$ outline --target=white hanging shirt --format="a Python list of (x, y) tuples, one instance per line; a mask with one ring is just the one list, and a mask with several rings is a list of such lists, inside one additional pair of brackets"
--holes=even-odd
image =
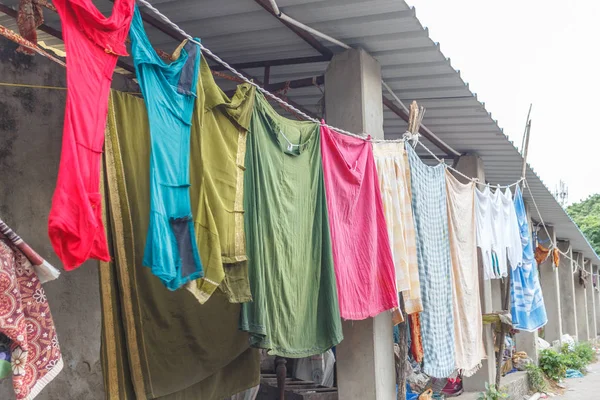
[(510, 188), (507, 188), (504, 194), (501, 194), (504, 216), (504, 225), (505, 242), (507, 250), (508, 261), (513, 270), (523, 263), (523, 249), (519, 225), (514, 202)]
[(484, 279), (488, 280), (496, 277), (493, 266), (492, 255), (492, 245), (493, 241), (492, 234), (493, 230), (492, 219), (492, 205), (491, 192), (488, 186), (482, 191), (476, 188), (476, 233), (477, 245), (481, 250), (483, 262)]

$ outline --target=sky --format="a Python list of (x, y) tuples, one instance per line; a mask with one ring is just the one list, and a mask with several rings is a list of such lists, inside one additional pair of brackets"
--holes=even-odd
[(441, 50), (477, 95), (508, 136), (520, 148), (529, 104), (533, 103), (528, 161), (552, 192), (561, 180), (568, 184), (569, 204), (600, 192), (600, 2), (591, 0), (407, 0), (408, 4), (416, 7), (416, 15), (424, 27), (428, 27), (432, 40), (440, 43)]

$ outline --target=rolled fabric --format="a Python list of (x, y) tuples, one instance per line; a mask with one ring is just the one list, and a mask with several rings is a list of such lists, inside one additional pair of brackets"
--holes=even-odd
[(57, 279), (61, 275), (59, 271), (44, 259), (36, 252), (2, 220), (0, 218), (0, 236), (6, 237), (9, 240), (26, 256), (33, 266), (41, 283), (43, 283)]

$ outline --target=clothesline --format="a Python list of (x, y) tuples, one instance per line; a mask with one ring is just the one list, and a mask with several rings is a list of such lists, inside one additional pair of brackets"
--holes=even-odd
[[(456, 173), (462, 177), (472, 182), (476, 183), (485, 184), (485, 183), (479, 181), (479, 179), (477, 178), (470, 177), (466, 175), (458, 170), (448, 165), (447, 168)], [(439, 162), (445, 164), (444, 160), (435, 155), (432, 151), (419, 141), (417, 143), (425, 150), (435, 159)], [(487, 184), (485, 185), (500, 188), (509, 188), (519, 184), (526, 179), (523, 177), (515, 182), (508, 185), (494, 185)]]
[(541, 223), (543, 227), (549, 241), (550, 241), (550, 245), (548, 246), (549, 252), (556, 248), (560, 254), (570, 261), (575, 265), (575, 269), (572, 268), (572, 273), (575, 274), (579, 269), (587, 273), (583, 267), (574, 259), (567, 253), (571, 253), (571, 247), (570, 245), (566, 252), (561, 251), (556, 242), (549, 233), (540, 211), (534, 198), (529, 185), (525, 184), (531, 198)]
[[(307, 120), (317, 123), (322, 123), (317, 119), (312, 117), (275, 95), (242, 74), (199, 42), (164, 15), (156, 8), (146, 0), (136, 0), (140, 3), (152, 11), (164, 22), (190, 41), (196, 44), (215, 61), (219, 63), (235, 75), (244, 81), (254, 86), (262, 93), (269, 98), (275, 101), (285, 108), (290, 110), (299, 115)], [(328, 128), (337, 132), (360, 139), (367, 141), (378, 142), (402, 142), (410, 138), (418, 138), (418, 133), (407, 135), (406, 133), (402, 139), (388, 140), (371, 139), (367, 134), (356, 134), (327, 124), (323, 124)], [(480, 183), (478, 179), (470, 177), (447, 165), (447, 167), (471, 182)], [(435, 154), (417, 139), (417, 143), (436, 159), (438, 162), (443, 163)], [(509, 185), (493, 185), (499, 188), (506, 188), (514, 186), (523, 181), (524, 177)]]
[(31, 42), (15, 32), (1, 25), (0, 26), (0, 35), (1, 35), (16, 43), (33, 51), (51, 60), (64, 67), (67, 65), (61, 60), (51, 55), (42, 49), (36, 44)]

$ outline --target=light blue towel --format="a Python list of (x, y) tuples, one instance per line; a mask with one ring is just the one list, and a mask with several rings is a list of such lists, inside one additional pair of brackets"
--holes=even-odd
[(412, 195), (413, 218), (415, 223), (417, 255), (423, 307), (421, 315), (422, 337), (424, 356), (424, 372), (432, 377), (443, 378), (450, 376), (456, 369), (455, 363), (451, 273), (451, 265), (446, 196), (445, 165), (441, 164), (431, 167), (424, 164), (411, 146), (407, 142), (406, 147), (410, 164)]
[(189, 42), (184, 46), (178, 59), (169, 64), (165, 63), (154, 50), (145, 32), (140, 13), (136, 5), (130, 32), (132, 53), (137, 76), (147, 109), (150, 126), (151, 151), (150, 162), (150, 219), (143, 261), (169, 290), (175, 290), (187, 282), (202, 277), (203, 271), (197, 247), (192, 217), (189, 190), (189, 165), (191, 120), (195, 103), (198, 74), (200, 63), (200, 50), (199, 45)]
[(547, 324), (547, 316), (536, 262), (534, 258), (533, 247), (525, 208), (521, 191), (518, 186), (515, 194), (514, 203), (520, 230), (521, 238), (523, 249), (523, 263), (511, 271), (511, 310), (513, 326), (516, 329), (532, 332)]

